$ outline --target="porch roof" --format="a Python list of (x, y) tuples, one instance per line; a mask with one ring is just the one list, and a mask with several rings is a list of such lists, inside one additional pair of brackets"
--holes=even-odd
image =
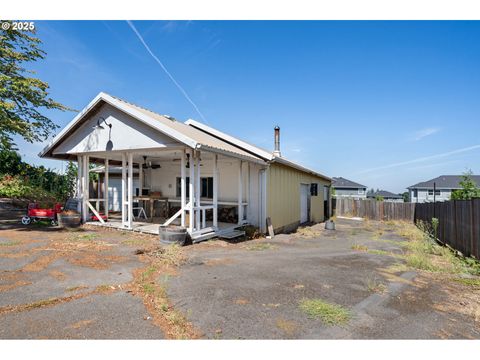
[(86, 119), (104, 104), (108, 104), (120, 110), (134, 118), (144, 123), (190, 148), (199, 150), (203, 149), (207, 151), (216, 152), (249, 161), (260, 163), (264, 163), (264, 159), (256, 155), (246, 151), (225, 141), (186, 124), (173, 118), (162, 115), (133, 104), (105, 93), (101, 92), (39, 153), (39, 157), (58, 158), (65, 158), (60, 154), (53, 154), (54, 149), (75, 132)]

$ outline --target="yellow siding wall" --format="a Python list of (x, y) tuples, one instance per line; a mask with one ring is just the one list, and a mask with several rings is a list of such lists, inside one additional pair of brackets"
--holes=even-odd
[(320, 222), (324, 220), (324, 194), (323, 185), (330, 185), (330, 181), (277, 163), (272, 163), (267, 171), (267, 217), (271, 218), (272, 224), (275, 231), (291, 230), (299, 224), (300, 220), (300, 184), (318, 183), (318, 196), (312, 196), (311, 201), (310, 216), (312, 221), (316, 222)]

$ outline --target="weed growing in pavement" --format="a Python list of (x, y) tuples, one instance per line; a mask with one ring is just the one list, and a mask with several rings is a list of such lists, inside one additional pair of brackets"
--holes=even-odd
[(326, 325), (339, 325), (346, 324), (350, 320), (351, 316), (351, 311), (337, 304), (333, 304), (325, 301), (321, 299), (304, 299), (299, 303), (300, 310), (307, 314), (311, 318), (318, 318), (322, 320)]

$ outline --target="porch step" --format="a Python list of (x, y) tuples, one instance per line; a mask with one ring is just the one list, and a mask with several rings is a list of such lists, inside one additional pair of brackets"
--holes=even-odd
[(191, 236), (192, 242), (195, 243), (196, 243), (210, 239), (217, 236), (217, 234), (213, 231), (210, 232), (197, 234), (193, 233)]
[(233, 239), (238, 237), (245, 236), (245, 231), (237, 230), (233, 230), (225, 232), (224, 232), (218, 235), (219, 238), (228, 239)]

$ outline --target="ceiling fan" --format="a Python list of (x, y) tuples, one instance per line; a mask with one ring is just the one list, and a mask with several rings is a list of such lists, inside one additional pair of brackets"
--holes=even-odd
[(161, 165), (157, 164), (152, 164), (152, 162), (151, 161), (147, 161), (147, 156), (143, 156), (144, 162), (142, 165), (142, 168), (145, 169), (156, 169), (161, 168)]

